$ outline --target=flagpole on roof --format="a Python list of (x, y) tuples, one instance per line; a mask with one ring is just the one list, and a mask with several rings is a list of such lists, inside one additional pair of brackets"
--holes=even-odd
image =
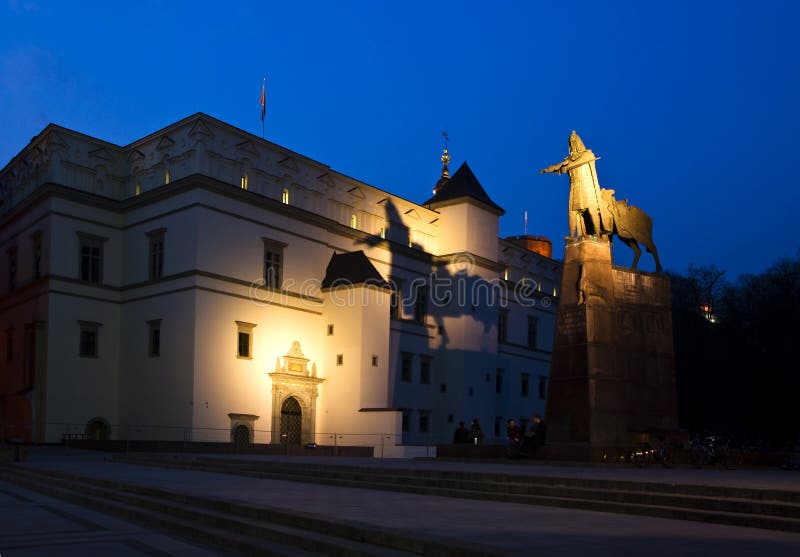
[(262, 88), (260, 100), (261, 110), (262, 132), (262, 139), (264, 139), (265, 135), (264, 125), (266, 105), (265, 104), (265, 89), (266, 79), (264, 76), (262, 83)]

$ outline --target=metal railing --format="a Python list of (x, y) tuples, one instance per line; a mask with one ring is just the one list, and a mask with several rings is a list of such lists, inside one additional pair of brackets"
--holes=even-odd
[[(0, 422), (0, 444), (61, 444), (67, 447), (85, 447), (90, 444), (96, 448), (102, 442), (115, 443), (115, 450), (131, 451), (133, 447), (151, 446), (153, 450), (168, 451), (170, 446), (178, 450), (196, 449), (203, 445), (236, 445), (235, 427), (205, 427), (151, 424), (82, 424), (62, 422), (47, 422), (38, 424), (24, 423)], [(408, 454), (415, 456), (435, 456), (435, 446), (440, 440), (432, 434), (419, 434), (415, 435), (390, 433), (315, 432), (301, 438), (301, 444), (289, 444), (287, 435), (277, 431), (248, 428), (250, 436), (247, 446), (283, 446), (288, 455), (290, 447), (299, 446), (311, 450), (322, 447), (336, 456), (353, 453), (348, 447), (373, 447), (373, 457), (386, 458)]]

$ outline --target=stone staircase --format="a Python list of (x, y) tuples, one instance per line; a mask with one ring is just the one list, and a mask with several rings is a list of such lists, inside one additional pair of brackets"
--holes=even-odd
[(220, 549), (225, 554), (235, 553), (252, 556), (277, 557), (303, 557), (313, 555), (367, 557), (397, 557), (413, 555), (483, 557), (498, 554), (496, 550), (450, 540), (435, 539), (351, 521), (338, 520), (306, 513), (268, 508), (139, 485), (17, 465), (0, 465), (0, 480), (53, 497), (89, 507), (96, 511), (110, 514), (202, 545)]
[(350, 487), (472, 499), (550, 506), (722, 524), (794, 532), (800, 532), (800, 491), (633, 481), (569, 478), (526, 475), (351, 466), (288, 461), (261, 461), (161, 455), (134, 455), (114, 459), (132, 464), (231, 474), (252, 477)]

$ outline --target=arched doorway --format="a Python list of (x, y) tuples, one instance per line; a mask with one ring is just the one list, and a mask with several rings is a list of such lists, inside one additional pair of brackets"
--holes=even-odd
[(283, 403), (281, 407), (281, 419), (280, 423), (281, 439), (282, 442), (290, 445), (300, 445), (302, 432), (302, 409), (297, 399), (293, 397), (289, 397)]
[(243, 448), (250, 443), (250, 432), (249, 428), (245, 425), (240, 425), (235, 427), (233, 434), (234, 443), (237, 449)]
[(102, 418), (95, 418), (86, 424), (85, 433), (86, 439), (100, 441), (105, 441), (109, 439), (110, 435), (110, 428), (107, 421)]

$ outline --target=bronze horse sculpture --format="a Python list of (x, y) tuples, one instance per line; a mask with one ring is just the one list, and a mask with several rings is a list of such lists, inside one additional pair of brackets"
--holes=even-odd
[(615, 233), (622, 242), (634, 251), (634, 258), (631, 268), (636, 269), (642, 252), (638, 244), (643, 245), (649, 253), (653, 255), (657, 272), (663, 272), (657, 250), (652, 238), (652, 219), (643, 211), (637, 207), (628, 205), (627, 200), (618, 201), (613, 197), (616, 190), (601, 188), (600, 214), (603, 227), (609, 236), (609, 241)]

